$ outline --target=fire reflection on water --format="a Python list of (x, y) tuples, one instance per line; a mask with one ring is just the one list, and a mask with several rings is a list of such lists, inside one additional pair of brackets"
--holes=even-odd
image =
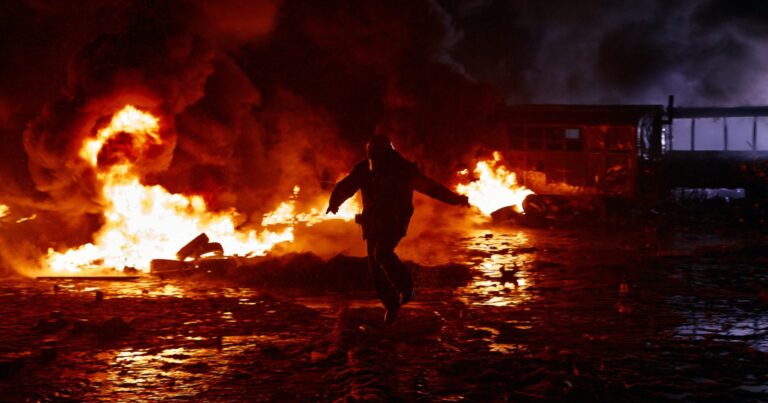
[(58, 280), (55, 284), (57, 292), (64, 293), (70, 292), (75, 293), (91, 294), (97, 291), (102, 291), (107, 298), (133, 298), (137, 297), (148, 298), (208, 298), (212, 297), (235, 298), (239, 299), (239, 305), (252, 306), (258, 303), (259, 292), (253, 288), (228, 287), (208, 282), (195, 285), (182, 279), (162, 279), (151, 276), (142, 276), (138, 281), (115, 282), (92, 281), (78, 280)]
[(466, 303), (474, 305), (507, 306), (514, 306), (530, 300), (534, 296), (529, 291), (531, 276), (529, 263), (533, 260), (532, 250), (530, 243), (529, 235), (521, 231), (504, 233), (485, 230), (478, 230), (471, 233), (463, 241), (461, 246), (466, 252), (466, 263), (476, 270), (478, 274), (468, 286), (458, 290), (461, 299)]
[(93, 374), (89, 377), (91, 384), (98, 387), (104, 396), (130, 396), (135, 393), (134, 398), (143, 399), (150, 395), (151, 391), (140, 392), (142, 384), (161, 387), (163, 399), (178, 398), (193, 395), (209, 381), (193, 374), (204, 372), (216, 372), (215, 367), (209, 367), (207, 360), (221, 361), (220, 353), (212, 348), (194, 349), (182, 347), (164, 349), (158, 352), (150, 350), (127, 348), (120, 350), (101, 353), (99, 359), (109, 359), (110, 363), (106, 371)]
[(697, 340), (744, 341), (755, 350), (768, 354), (768, 316), (764, 312), (745, 309), (749, 304), (749, 300), (725, 303), (708, 303), (678, 296), (669, 299), (672, 305), (680, 307), (685, 319), (675, 330), (676, 336), (684, 339)]
[[(133, 282), (122, 282), (108, 283), (97, 281), (67, 280), (59, 281), (56, 284), (57, 292), (68, 292), (90, 294), (101, 290), (108, 298), (134, 298), (138, 296), (144, 297), (155, 298), (169, 297), (176, 298), (182, 298), (190, 296), (190, 289), (186, 286), (179, 283), (164, 281), (150, 277), (143, 277), (141, 281)], [(205, 293), (210, 295), (210, 290)]]
[(174, 338), (184, 346), (159, 349), (126, 348), (98, 353), (95, 359), (109, 363), (106, 368), (89, 375), (89, 383), (98, 390), (98, 395), (109, 398), (116, 396), (127, 398), (131, 396), (139, 400), (193, 398), (217, 382), (227, 382), (227, 375), (239, 369), (246, 369), (253, 364), (246, 357), (247, 350), (260, 348), (258, 346), (271, 345), (279, 346), (297, 342), (297, 340), (287, 340), (277, 335), (237, 335), (221, 337), (216, 348), (216, 339), (205, 337), (192, 337)]
[(489, 336), (482, 339), (488, 343), (488, 347), (489, 351), (506, 354), (518, 351), (523, 351), (527, 350), (527, 345), (515, 343), (502, 343), (495, 341), (501, 332), (497, 329), (492, 327), (480, 326), (466, 326), (470, 329), (487, 332)]

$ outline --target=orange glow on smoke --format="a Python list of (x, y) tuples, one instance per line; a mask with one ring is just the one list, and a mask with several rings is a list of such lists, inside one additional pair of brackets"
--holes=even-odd
[(98, 131), (96, 138), (87, 140), (81, 149), (79, 155), (93, 166), (97, 165), (98, 155), (105, 143), (120, 133), (127, 133), (131, 134), (132, 145), (136, 149), (141, 150), (147, 143), (160, 144), (161, 142), (159, 135), (159, 119), (148, 113), (140, 111), (131, 105), (127, 105), (121, 111), (114, 115), (109, 125)]
[[(120, 269), (131, 266), (147, 272), (152, 259), (173, 259), (177, 250), (199, 234), (205, 232), (211, 240), (221, 244), (226, 254), (244, 256), (264, 255), (278, 243), (294, 241), (294, 225), (300, 222), (313, 223), (330, 219), (351, 220), (355, 213), (326, 217), (318, 209), (313, 209), (308, 213), (295, 213), (295, 199), (300, 189), (295, 186), (293, 198), (265, 216), (260, 229), (241, 229), (242, 219), (234, 209), (213, 212), (208, 210), (202, 196), (174, 194), (159, 185), (143, 186), (130, 161), (123, 161), (105, 168), (99, 167), (98, 160), (99, 153), (107, 142), (116, 135), (130, 135), (132, 151), (139, 155), (151, 145), (161, 144), (159, 118), (129, 105), (114, 115), (109, 125), (98, 132), (96, 138), (85, 141), (78, 155), (95, 168), (100, 182), (104, 224), (94, 236), (94, 242), (62, 252), (49, 250), (43, 267), (49, 267), (55, 272), (78, 272), (91, 267), (103, 267)], [(348, 203), (347, 210), (358, 208), (352, 203)], [(276, 229), (264, 228), (279, 225)]]
[[(501, 156), (499, 152), (495, 151), (491, 160), (478, 161), (473, 171), (476, 179), (466, 184), (460, 184), (455, 187), (457, 192), (468, 197), (470, 204), (478, 208), (483, 214), (488, 215), (502, 207), (513, 206), (516, 211), (523, 212), (523, 202), (526, 197), (534, 192), (518, 184), (515, 173), (509, 171), (501, 162)], [(470, 173), (466, 169), (459, 172), (459, 175), (468, 177)]]

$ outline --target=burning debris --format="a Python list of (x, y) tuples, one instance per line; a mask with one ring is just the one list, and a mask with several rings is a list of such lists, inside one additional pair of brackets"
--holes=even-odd
[(118, 268), (130, 266), (147, 269), (153, 257), (166, 256), (168, 249), (193, 233), (207, 232), (212, 233), (234, 253), (246, 254), (251, 252), (262, 254), (275, 244), (292, 239), (292, 227), (278, 232), (265, 231), (258, 233), (254, 230), (238, 231), (236, 211), (210, 212), (201, 197), (172, 194), (159, 185), (149, 186), (141, 184), (141, 176), (134, 164), (151, 151), (153, 146), (162, 142), (158, 119), (149, 113), (128, 105), (116, 114), (108, 125), (100, 131), (95, 139), (89, 139), (84, 143), (79, 155), (86, 162), (92, 166), (101, 185), (101, 201), (104, 205), (104, 224), (94, 237), (96, 241), (62, 253), (49, 250), (46, 264), (54, 271), (78, 272), (81, 266), (100, 260), (104, 266)]
[[(473, 171), (477, 179), (467, 184), (460, 184), (455, 187), (458, 193), (468, 196), (470, 204), (476, 207), (485, 215), (489, 215), (495, 211), (512, 205), (516, 212), (524, 212), (523, 203), (527, 196), (533, 194), (534, 192), (518, 184), (516, 174), (508, 170), (501, 162), (501, 154), (497, 151), (493, 151), (493, 159), (478, 161)], [(458, 173), (462, 176), (468, 177), (470, 172), (466, 169)]]
[[(346, 221), (350, 221), (354, 220), (355, 216), (361, 209), (356, 199), (351, 199), (342, 205), (337, 213), (332, 216), (325, 215), (322, 209), (314, 207), (307, 212), (296, 212), (296, 203), (299, 197), (300, 187), (294, 186), (292, 199), (281, 203), (276, 209), (269, 213), (264, 215), (261, 225), (265, 227), (273, 225), (280, 225), (302, 223), (308, 226), (333, 219), (340, 219)], [(324, 200), (320, 202), (324, 203)]]
[(173, 274), (190, 274), (196, 270), (205, 273), (215, 272), (220, 273), (239, 267), (241, 263), (239, 256), (224, 256), (224, 250), (221, 244), (217, 242), (211, 242), (206, 234), (202, 233), (183, 246), (176, 254), (177, 260), (167, 259), (153, 259), (150, 263), (150, 271), (154, 274), (166, 276)]
[[(43, 265), (51, 268), (55, 272), (80, 272), (82, 267), (95, 266), (116, 268), (135, 267), (145, 271), (150, 268), (152, 260), (168, 257), (168, 252), (196, 233), (210, 233), (218, 242), (211, 244), (201, 238), (181, 251), (180, 260), (212, 252), (222, 254), (225, 249), (233, 255), (245, 256), (264, 255), (278, 243), (293, 241), (293, 226), (299, 223), (313, 224), (324, 220), (338, 218), (349, 220), (354, 216), (355, 204), (350, 202), (339, 217), (323, 217), (318, 207), (306, 212), (296, 213), (296, 198), (300, 189), (295, 186), (293, 199), (280, 205), (274, 212), (265, 215), (262, 226), (279, 227), (275, 230), (265, 229), (260, 230), (243, 228), (244, 222), (234, 209), (216, 212), (210, 211), (203, 197), (171, 193), (160, 185), (149, 186), (142, 184), (141, 161), (149, 157), (163, 141), (162, 125), (158, 118), (129, 104), (113, 116), (109, 124), (99, 130), (95, 138), (87, 139), (80, 150), (79, 157), (94, 170), (100, 187), (100, 202), (103, 206), (104, 224), (94, 236), (94, 242), (62, 252), (50, 250)], [(209, 248), (201, 251), (195, 248)]]
[(585, 196), (540, 195), (533, 194), (525, 198), (523, 204), (524, 212), (519, 211), (512, 206), (499, 209), (490, 214), (494, 223), (510, 223), (528, 227), (549, 227), (547, 226), (592, 222), (603, 218), (606, 209), (604, 201), (600, 197)]
[(217, 242), (210, 242), (206, 234), (202, 233), (195, 238), (179, 250), (176, 255), (179, 261), (183, 261), (189, 258), (193, 260), (199, 259), (203, 255), (210, 253), (219, 256), (223, 255), (223, 249), (221, 244)]

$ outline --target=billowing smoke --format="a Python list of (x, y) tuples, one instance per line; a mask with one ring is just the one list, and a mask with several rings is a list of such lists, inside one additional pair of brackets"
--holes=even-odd
[[(121, 107), (129, 102), (162, 117), (164, 148), (138, 163), (146, 184), (161, 184), (173, 192), (202, 194), (212, 208), (238, 208), (254, 223), (299, 185), (306, 200), (327, 191), (362, 154), (363, 142), (376, 131), (391, 135), (396, 146), (433, 176), (446, 182), (480, 150), (497, 146), (499, 115), (507, 102), (559, 102), (662, 103), (671, 92), (685, 104), (739, 104), (768, 102), (760, 90), (767, 55), (762, 49), (768, 36), (766, 8), (762, 3), (709, 0), (680, 3), (619, 1), (564, 2), (417, 0), (328, 1), (228, 0), (224, 1), (182, 0), (169, 2), (84, 0), (72, 2), (17, 0), (0, 4), (0, 168), (0, 203), (8, 204), (17, 216), (37, 214), (39, 219), (16, 225), (3, 224), (0, 266), (7, 264), (23, 242), (27, 251), (84, 243), (99, 226), (101, 205), (92, 168), (78, 160), (78, 148)], [(415, 218), (431, 224), (436, 217)]]
[(768, 57), (768, 6), (759, 0), (734, 1), (708, 0), (673, 2), (658, 0), (643, 2), (625, 0), (613, 1), (591, 0), (577, 2), (558, 0), (539, 2), (511, 0), (462, 1), (447, 0), (440, 2), (449, 12), (462, 36), (450, 53), (473, 77), (503, 87), (510, 102), (574, 103), (664, 103), (668, 94), (675, 94), (679, 103), (687, 105), (727, 105), (766, 104), (768, 96), (762, 89), (768, 81), (764, 72)]
[[(12, 36), (0, 45), (13, 61), (26, 56), (40, 56), (17, 64), (7, 73), (33, 88), (29, 97), (39, 98), (28, 107), (37, 109), (39, 114), (30, 120), (25, 129), (14, 124), (14, 113), (32, 118), (22, 101), (17, 108), (3, 111), (5, 135), (17, 138), (16, 154), (25, 156), (3, 166), (2, 173), (15, 179), (7, 191), (0, 193), (0, 199), (9, 204), (14, 212), (35, 211), (39, 218), (4, 230), (19, 244), (31, 238), (42, 247), (85, 243), (98, 226), (103, 203), (98, 192), (94, 169), (82, 160), (78, 153), (85, 139), (93, 137), (123, 105), (133, 104), (160, 117), (163, 146), (135, 162), (135, 168), (148, 183), (160, 181), (178, 166), (198, 173), (210, 165), (210, 154), (221, 151), (220, 161), (232, 155), (240, 132), (239, 116), (259, 103), (259, 94), (223, 49), (239, 42), (264, 36), (272, 30), (278, 4), (274, 2), (219, 2), (216, 6), (196, 1), (156, 4), (152, 2), (103, 2), (93, 1), (64, 7), (56, 3), (26, 2), (4, 5), (10, 24), (26, 34), (17, 43)], [(38, 40), (50, 45), (58, 44), (51, 37), (60, 32), (66, 55), (59, 55), (56, 48), (34, 54), (25, 46)], [(0, 99), (25, 99), (25, 87), (10, 86)], [(203, 130), (209, 138), (205, 153), (195, 153), (193, 143)], [(3, 247), (3, 261), (16, 263), (19, 247)], [(40, 81), (60, 92), (36, 91), (36, 78), (30, 73), (39, 73)], [(199, 125), (184, 114), (194, 106), (201, 112)], [(232, 8), (237, 8), (240, 18), (251, 18), (246, 30), (244, 21), (229, 18)], [(171, 162), (187, 162), (185, 153), (194, 153), (194, 161), (185, 165)], [(92, 17), (99, 30), (80, 28), (90, 24)], [(58, 80), (43, 75), (45, 65)], [(177, 121), (181, 127), (195, 126), (195, 130), (176, 130)], [(229, 115), (217, 113), (231, 106), (235, 107)], [(228, 87), (234, 91), (225, 95), (219, 89)], [(214, 193), (219, 183), (211, 183), (209, 191)], [(223, 74), (228, 76), (229, 83), (221, 84)]]

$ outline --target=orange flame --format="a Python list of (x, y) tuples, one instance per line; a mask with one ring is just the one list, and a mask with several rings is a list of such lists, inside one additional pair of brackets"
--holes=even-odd
[(9, 206), (0, 203), (0, 218), (2, 218), (9, 214), (10, 210)]
[[(486, 216), (503, 207), (512, 206), (517, 212), (523, 212), (523, 202), (526, 197), (534, 192), (518, 184), (515, 173), (509, 171), (501, 162), (501, 156), (498, 151), (494, 151), (492, 160), (478, 161), (473, 171), (476, 179), (467, 184), (460, 184), (455, 187), (457, 192), (468, 197), (470, 204), (478, 208)], [(469, 172), (465, 169), (458, 173), (462, 176), (468, 176)]]
[[(341, 219), (347, 221), (353, 220), (355, 216), (361, 209), (356, 199), (353, 198), (348, 200), (342, 205), (334, 216), (327, 216), (322, 209), (316, 208), (311, 208), (308, 212), (296, 213), (296, 203), (300, 190), (300, 186), (294, 186), (293, 192), (293, 196), (290, 201), (283, 202), (273, 211), (265, 215), (261, 223), (264, 227), (277, 224), (296, 223), (303, 223), (309, 226), (331, 219)], [(322, 205), (323, 201), (317, 201)]]
[(79, 155), (93, 166), (96, 166), (99, 153), (106, 142), (122, 132), (128, 133), (132, 134), (131, 138), (134, 148), (141, 149), (149, 142), (157, 144), (161, 143), (159, 135), (159, 119), (148, 113), (140, 111), (131, 105), (127, 105), (121, 111), (114, 115), (109, 125), (101, 130), (97, 133), (97, 138), (87, 140), (81, 149)]
[[(278, 243), (294, 241), (294, 225), (298, 222), (312, 223), (328, 219), (340, 218), (348, 220), (349, 216), (324, 218), (316, 209), (308, 213), (294, 214), (294, 201), (288, 202), (289, 208), (282, 205), (263, 219), (262, 226), (281, 225), (279, 230), (238, 229), (242, 221), (234, 209), (216, 212), (208, 211), (203, 197), (172, 194), (160, 185), (148, 186), (142, 184), (128, 161), (98, 171), (97, 176), (102, 185), (101, 193), (104, 206), (104, 225), (94, 236), (94, 242), (62, 252), (49, 249), (44, 264), (56, 272), (79, 272), (86, 267), (110, 267), (118, 269), (130, 266), (147, 271), (152, 259), (162, 258), (173, 259), (176, 251), (197, 235), (204, 232), (213, 240), (220, 243), (228, 254), (245, 256), (264, 255)], [(159, 133), (159, 119), (128, 104), (115, 115), (108, 126), (99, 131), (96, 138), (85, 141), (79, 155), (97, 169), (99, 152), (108, 140), (121, 132), (131, 135), (132, 147), (140, 153), (150, 145), (163, 143)], [(299, 188), (295, 187), (294, 194), (298, 194)]]

